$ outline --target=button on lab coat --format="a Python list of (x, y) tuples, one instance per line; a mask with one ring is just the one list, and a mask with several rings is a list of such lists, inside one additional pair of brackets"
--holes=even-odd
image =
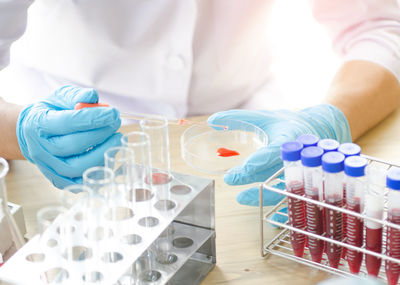
[[(268, 18), (273, 1), (263, 0), (176, 0), (172, 1), (142, 0), (84, 0), (36, 0), (30, 9), (26, 33), (13, 50), (13, 64), (26, 70), (19, 74), (18, 78), (23, 81), (25, 77), (31, 77), (24, 86), (29, 86), (29, 91), (19, 92), (36, 100), (46, 95), (59, 85), (70, 83), (96, 88), (105, 100), (126, 110), (153, 112), (174, 116), (205, 114), (242, 106), (270, 79), (271, 54), (268, 33)], [(400, 35), (400, 14), (396, 0), (336, 0), (310, 0), (315, 18), (326, 27), (333, 41), (335, 50), (346, 59), (365, 59), (381, 64), (400, 77), (400, 59), (398, 47)], [(3, 66), (11, 42), (21, 34), (21, 29), (24, 25), (24, 12), (31, 2), (24, 0), (0, 1), (0, 20), (5, 13), (19, 15), (11, 25), (15, 26), (12, 37), (8, 36), (9, 29), (0, 28), (0, 50), (3, 54)], [(17, 2), (21, 6), (6, 9)]]

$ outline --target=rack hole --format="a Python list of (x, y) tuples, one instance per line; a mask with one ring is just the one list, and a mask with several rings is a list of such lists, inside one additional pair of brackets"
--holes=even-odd
[(51, 248), (56, 247), (58, 245), (58, 241), (54, 239), (49, 239), (47, 242), (47, 246)]
[(158, 219), (154, 217), (149, 216), (147, 217), (142, 218), (138, 221), (139, 225), (140, 225), (144, 227), (153, 227), (157, 225), (158, 225), (159, 221)]
[(189, 186), (185, 185), (174, 185), (171, 189), (170, 191), (175, 194), (180, 195), (185, 195), (190, 193), (191, 192), (191, 188)]
[(30, 254), (26, 256), (26, 260), (32, 262), (36, 263), (37, 262), (43, 262), (45, 258), (45, 255), (41, 253), (33, 253), (31, 254)]
[(170, 200), (160, 200), (156, 202), (154, 206), (157, 210), (162, 211), (168, 211), (176, 207), (176, 203)]
[(101, 281), (103, 278), (103, 274), (97, 271), (95, 271), (87, 273), (82, 276), (83, 281), (93, 283)]
[(103, 262), (110, 263), (115, 263), (123, 259), (123, 257), (120, 253), (116, 252), (108, 252), (104, 254), (102, 258)]
[(78, 212), (74, 215), (74, 219), (77, 221), (82, 221), (83, 219), (83, 213), (82, 212)]
[(59, 267), (55, 267), (57, 268), (53, 268), (46, 271), (41, 274), (41, 280), (45, 283), (49, 284), (52, 283), (52, 284), (57, 283), (63, 283), (69, 276), (68, 272), (64, 269)]
[(161, 264), (172, 264), (176, 262), (178, 258), (175, 254), (170, 253), (166, 252), (158, 252), (156, 257), (156, 261)]
[(133, 211), (129, 208), (125, 207), (114, 207), (116, 208), (109, 209), (108, 213), (106, 215), (106, 219), (110, 221), (120, 221), (132, 218), (134, 215)]
[(92, 250), (89, 248), (82, 246), (74, 246), (74, 247), (66, 249), (67, 250), (63, 253), (63, 257), (68, 260), (79, 261), (83, 261), (92, 257)]
[[(129, 200), (132, 201), (141, 202), (151, 200), (153, 197), (153, 195), (151, 191), (147, 189), (143, 188), (139, 188), (135, 189), (135, 196), (134, 198), (132, 194), (132, 193), (129, 195)], [(134, 199), (135, 198), (135, 201)]]
[(105, 231), (103, 227), (99, 226), (94, 229), (91, 229), (87, 231), (85, 235), (89, 240), (93, 240), (98, 241), (103, 239), (105, 235)]
[(130, 235), (126, 235), (122, 237), (121, 238), (121, 242), (130, 245), (134, 245), (139, 244), (142, 240), (142, 239), (139, 235), (133, 234), (128, 234)]
[(161, 277), (161, 273), (159, 271), (153, 270), (148, 270), (141, 272), (139, 276), (140, 280), (144, 282), (156, 282)]
[(189, 238), (185, 237), (178, 237), (180, 238), (175, 238), (173, 241), (173, 246), (176, 248), (185, 248), (189, 247), (193, 245), (193, 240)]

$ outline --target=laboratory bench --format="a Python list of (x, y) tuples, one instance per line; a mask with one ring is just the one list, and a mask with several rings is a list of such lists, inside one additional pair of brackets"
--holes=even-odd
[[(184, 126), (170, 125), (171, 167), (172, 171), (215, 179), (215, 194), (216, 254), (217, 262), (215, 267), (208, 275), (201, 284), (236, 284), (240, 285), (269, 284), (315, 284), (324, 279), (332, 277), (332, 275), (292, 261), (276, 256), (261, 257), (261, 251), (259, 227), (259, 207), (244, 206), (237, 203), (235, 198), (238, 192), (251, 186), (229, 186), (224, 183), (222, 176), (207, 175), (191, 168), (182, 160), (180, 150), (180, 137), (185, 128)], [(40, 172), (35, 166), (26, 161), (10, 161), (10, 171), (7, 177), (8, 197), (9, 201), (21, 205), (24, 213), (28, 239), (33, 237), (37, 233), (36, 212), (42, 207), (60, 203), (60, 190), (56, 189)], [(400, 148), (399, 144), (400, 136), (400, 110), (397, 110), (382, 122), (356, 141), (361, 147), (364, 154), (370, 155), (400, 165)], [(264, 243), (277, 234), (279, 230), (269, 226), (264, 226)], [(137, 126), (122, 126), (121, 131), (125, 133), (134, 130)], [(195, 117), (194, 120), (204, 121), (207, 117)]]

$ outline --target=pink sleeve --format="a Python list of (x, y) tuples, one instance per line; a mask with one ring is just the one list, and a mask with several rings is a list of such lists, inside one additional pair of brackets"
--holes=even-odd
[(333, 42), (333, 47), (336, 52), (342, 56), (344, 60), (367, 60), (382, 65), (393, 73), (400, 82), (400, 8), (397, 0), (310, 0), (313, 14), (316, 20), (320, 23), (325, 26)]
[(21, 36), (24, 32), (26, 27), (27, 17), (27, 9), (34, 0), (0, 0), (0, 70), (8, 65), (9, 61), (10, 49), (11, 44)]

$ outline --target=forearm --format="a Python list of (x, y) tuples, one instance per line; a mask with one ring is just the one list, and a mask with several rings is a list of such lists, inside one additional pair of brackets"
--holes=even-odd
[(20, 150), (16, 134), (16, 125), (19, 113), (23, 107), (15, 104), (8, 103), (0, 99), (0, 134), (0, 156), (9, 159), (24, 159), (24, 158)]
[(331, 84), (325, 102), (333, 105), (339, 108), (344, 114), (348, 120), (353, 140), (355, 140), (386, 117), (400, 105), (400, 84), (393, 74), (383, 67), (371, 62), (358, 60), (344, 63), (338, 71)]

